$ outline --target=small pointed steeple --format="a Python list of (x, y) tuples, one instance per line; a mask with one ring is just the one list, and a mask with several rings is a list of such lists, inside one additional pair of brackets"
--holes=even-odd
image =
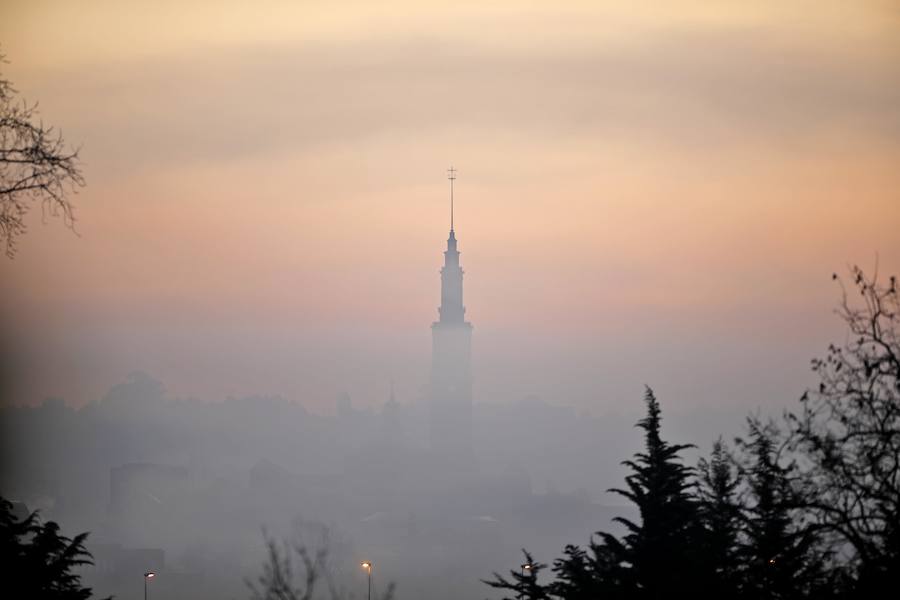
[(463, 303), (463, 271), (459, 263), (459, 252), (457, 248), (457, 241), (454, 228), (454, 198), (453, 189), (457, 171), (452, 165), (448, 171), (448, 179), (450, 183), (450, 230), (447, 245), (447, 249), (444, 253), (445, 262), (441, 272), (441, 305), (439, 309), (439, 323), (463, 323), (465, 311)]
[(448, 170), (448, 179), (450, 182), (450, 237), (454, 239), (454, 183), (457, 171), (452, 165)]

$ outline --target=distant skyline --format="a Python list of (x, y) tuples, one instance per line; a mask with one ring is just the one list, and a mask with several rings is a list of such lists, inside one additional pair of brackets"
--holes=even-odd
[(466, 270), (466, 316), (472, 320), (475, 403), (516, 400), (530, 394), (598, 413), (637, 406), (646, 382), (673, 411), (713, 407), (742, 411), (792, 402), (810, 380), (809, 360), (845, 334), (833, 311), (841, 290), (829, 278), (853, 263), (900, 275), (900, 13), (895, 2), (551, 3), (398, 3), (22, 2), (5, 3), (0, 28), (1, 71), (82, 154), (87, 187), (76, 196), (78, 236), (34, 210), (16, 260), (4, 260), (0, 323), (3, 333), (4, 401), (33, 404), (56, 395), (77, 406), (98, 398), (133, 370), (145, 370), (165, 383), (171, 396), (215, 400), (252, 394), (281, 394), (317, 412), (332, 412), (335, 398), (346, 390), (358, 406), (381, 406), (394, 378), (398, 402), (423, 400), (430, 359), (430, 326), (440, 301), (439, 272), (448, 225), (447, 167), (457, 167), (455, 225)]

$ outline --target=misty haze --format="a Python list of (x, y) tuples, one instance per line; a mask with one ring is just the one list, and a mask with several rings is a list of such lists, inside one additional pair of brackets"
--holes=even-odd
[(330, 600), (672, 598), (802, 599), (882, 597), (900, 572), (900, 298), (900, 13), (891, 2), (834, 3), (414, 2), (11, 2), (0, 8), (0, 237), (4, 253), (0, 305), (0, 541), (10, 598)]

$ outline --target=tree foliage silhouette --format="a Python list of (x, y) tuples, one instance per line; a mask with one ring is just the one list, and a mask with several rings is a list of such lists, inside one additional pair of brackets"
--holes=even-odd
[(743, 507), (743, 523), (739, 554), (743, 565), (742, 596), (748, 598), (784, 599), (814, 597), (823, 591), (823, 572), (828, 553), (819, 546), (818, 528), (809, 522), (803, 511), (805, 500), (798, 490), (798, 474), (794, 463), (782, 459), (785, 447), (773, 422), (764, 424), (752, 417), (748, 422), (748, 436), (746, 440), (738, 439), (738, 445), (743, 451), (743, 469), (746, 485)]
[[(38, 107), (16, 99), (16, 91), (10, 81), (0, 77), (0, 243), (4, 244), (7, 256), (14, 257), (16, 250), (16, 239), (27, 231), (25, 217), (33, 203), (39, 203), (45, 215), (59, 216), (70, 229), (74, 224), (74, 208), (67, 194), (85, 185), (78, 158), (78, 150), (69, 150), (61, 134), (38, 119)], [(5, 58), (0, 53), (0, 64)]]
[(587, 550), (574, 545), (569, 545), (565, 548), (563, 557), (554, 561), (554, 572), (557, 578), (550, 587), (556, 597), (572, 600), (588, 600), (599, 597), (614, 600), (629, 598), (636, 588), (633, 570), (621, 560), (621, 545), (615, 537), (605, 532), (600, 532), (590, 539)]
[(642, 598), (664, 598), (679, 592), (690, 593), (694, 585), (697, 568), (695, 556), (687, 542), (697, 537), (698, 507), (691, 495), (693, 485), (691, 468), (683, 464), (680, 457), (682, 451), (693, 446), (689, 444), (669, 444), (660, 436), (661, 412), (658, 401), (649, 386), (644, 394), (648, 414), (637, 424), (644, 432), (645, 450), (624, 463), (634, 472), (625, 478), (626, 488), (609, 490), (626, 498), (636, 505), (640, 513), (640, 523), (623, 517), (613, 519), (624, 525), (629, 532), (620, 541), (608, 534), (601, 534), (605, 542), (618, 555), (619, 561), (631, 565), (632, 578)]
[[(659, 598), (695, 594), (699, 575), (699, 560), (692, 548), (700, 533), (698, 504), (692, 496), (692, 469), (681, 462), (680, 452), (692, 446), (667, 443), (660, 435), (661, 413), (659, 404), (651, 389), (647, 388), (645, 396), (648, 414), (636, 424), (644, 433), (645, 449), (624, 463), (633, 472), (625, 478), (626, 488), (609, 490), (630, 500), (639, 510), (640, 520), (636, 522), (624, 517), (615, 517), (628, 531), (621, 539), (607, 532), (598, 532), (586, 549), (570, 545), (553, 565), (554, 581), (544, 585), (537, 584), (537, 577), (544, 565), (529, 570), (528, 574), (511, 571), (511, 579), (494, 574), (494, 579), (486, 582), (489, 586), (516, 593), (515, 597), (528, 599), (563, 598), (569, 600), (595, 598)], [(531, 562), (532, 558), (526, 551), (526, 559)]]
[(812, 367), (821, 379), (818, 388), (805, 393), (801, 399), (801, 410), (788, 415), (793, 449), (803, 458), (806, 466), (804, 474), (809, 490), (809, 509), (820, 523), (839, 535), (852, 549), (850, 561), (858, 581), (858, 593), (874, 593), (892, 583), (900, 569), (900, 305), (896, 277), (891, 277), (886, 285), (878, 282), (877, 274), (870, 279), (859, 267), (853, 267), (850, 290), (841, 281), (843, 296), (838, 313), (848, 326), (848, 339), (843, 345), (830, 345), (826, 357), (813, 360)]
[[(318, 544), (312, 548), (299, 539), (277, 541), (264, 532), (267, 558), (262, 567), (262, 573), (254, 579), (247, 579), (246, 583), (250, 590), (252, 600), (311, 600), (322, 595), (320, 591), (328, 594), (332, 600), (341, 600), (350, 596), (340, 586), (334, 576), (334, 569), (331, 563), (330, 531), (324, 529)], [(390, 583), (379, 600), (391, 600), (394, 595), (394, 584)]]
[(846, 289), (838, 313), (850, 328), (846, 344), (830, 346), (826, 357), (811, 363), (820, 380), (818, 388), (803, 395), (800, 411), (786, 413), (787, 431), (757, 417), (748, 419), (746, 438), (738, 438), (732, 454), (719, 438), (708, 458), (700, 460), (695, 471), (681, 463), (680, 453), (691, 446), (669, 444), (660, 437), (660, 407), (651, 390), (646, 390), (647, 416), (637, 424), (644, 432), (645, 450), (624, 463), (631, 470), (622, 488), (611, 490), (633, 502), (640, 511), (640, 521), (616, 517), (628, 532), (621, 538), (606, 532), (597, 532), (586, 549), (569, 545), (552, 566), (553, 580), (538, 584), (535, 571), (508, 579), (497, 575), (489, 584), (527, 599), (648, 598), (824, 599), (879, 597), (892, 586), (900, 567), (900, 301), (894, 276), (886, 286), (853, 267), (853, 287), (861, 301), (852, 303)]
[(711, 597), (736, 597), (740, 588), (742, 565), (740, 553), (738, 549), (742, 523), (741, 505), (738, 495), (742, 481), (733, 459), (729, 454), (723, 441), (720, 437), (714, 444), (710, 457), (699, 460), (697, 493), (702, 528), (701, 549), (707, 571), (706, 589)]
[(82, 533), (71, 539), (61, 534), (59, 526), (53, 520), (41, 524), (37, 512), (33, 512), (20, 521), (13, 512), (13, 504), (0, 496), (0, 561), (4, 572), (2, 584), (5, 598), (38, 598), (50, 600), (83, 600), (91, 597), (91, 589), (81, 586), (80, 576), (73, 571), (82, 566), (93, 564), (91, 556), (83, 546), (88, 534)]
[(524, 562), (518, 570), (510, 570), (508, 578), (498, 573), (493, 573), (494, 579), (483, 581), (488, 585), (494, 588), (514, 592), (514, 598), (518, 600), (546, 600), (552, 597), (550, 589), (538, 582), (540, 574), (546, 569), (548, 565), (535, 561), (528, 551), (523, 549)]

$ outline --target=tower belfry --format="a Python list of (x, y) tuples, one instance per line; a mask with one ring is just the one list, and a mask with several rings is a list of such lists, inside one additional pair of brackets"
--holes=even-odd
[(471, 457), (472, 428), (471, 323), (465, 320), (465, 308), (463, 302), (463, 271), (460, 265), (454, 226), (454, 186), (457, 170), (451, 166), (447, 173), (450, 184), (450, 230), (441, 273), (441, 304), (439, 308), (439, 319), (432, 324), (432, 364), (430, 386), (431, 439), (434, 450), (449, 459), (467, 460)]

